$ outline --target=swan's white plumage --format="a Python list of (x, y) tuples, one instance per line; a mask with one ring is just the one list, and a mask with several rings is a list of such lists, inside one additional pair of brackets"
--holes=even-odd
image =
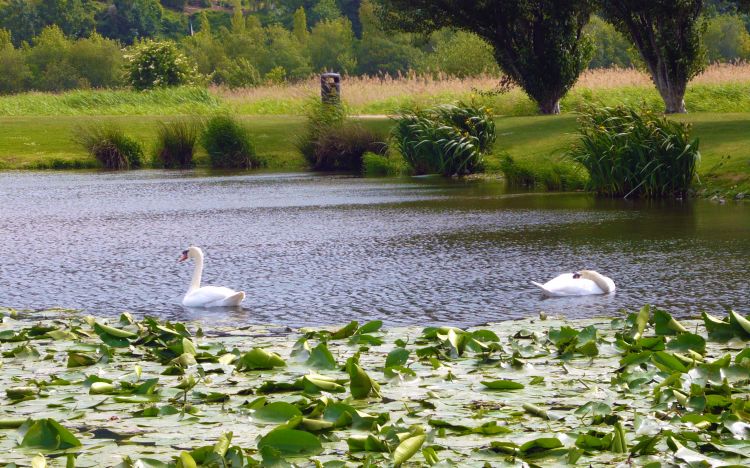
[(202, 275), (204, 257), (201, 249), (192, 245), (183, 255), (181, 261), (191, 257), (195, 262), (195, 266), (190, 286), (182, 301), (182, 305), (186, 307), (206, 308), (215, 307), (225, 307), (238, 306), (245, 298), (245, 293), (241, 291), (236, 291), (230, 288), (217, 286), (200, 286)]
[(595, 295), (606, 294), (614, 292), (616, 288), (613, 280), (592, 270), (582, 270), (577, 279), (573, 273), (568, 273), (562, 274), (543, 284), (531, 281), (533, 285), (541, 289), (545, 295), (557, 297), (570, 296)]

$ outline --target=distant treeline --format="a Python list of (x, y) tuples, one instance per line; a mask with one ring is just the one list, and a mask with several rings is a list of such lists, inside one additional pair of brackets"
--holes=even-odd
[[(473, 34), (444, 29), (428, 36), (390, 31), (383, 28), (370, 0), (286, 0), (282, 1), (136, 0), (95, 1), (91, 0), (0, 0), (0, 93), (14, 93), (29, 90), (52, 91), (92, 87), (117, 87), (125, 85), (123, 67), (127, 48), (146, 37), (175, 41), (206, 81), (233, 87), (252, 86), (269, 82), (294, 81), (323, 70), (333, 70), (356, 75), (431, 73), (460, 77), (500, 73), (491, 46)], [(704, 39), (709, 61), (750, 60), (749, 19), (721, 1), (706, 2), (707, 27)], [(594, 16), (586, 28), (597, 46), (590, 67), (639, 66), (627, 40), (608, 23)]]

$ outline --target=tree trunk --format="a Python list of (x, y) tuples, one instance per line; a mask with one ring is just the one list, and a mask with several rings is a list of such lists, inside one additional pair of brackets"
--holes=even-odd
[(668, 88), (670, 89), (659, 90), (665, 104), (665, 113), (669, 114), (682, 113), (687, 113), (684, 100), (685, 91), (680, 91), (674, 88)]
[(560, 114), (560, 98), (547, 98), (545, 99), (538, 100), (539, 110), (541, 114), (546, 115), (555, 115)]

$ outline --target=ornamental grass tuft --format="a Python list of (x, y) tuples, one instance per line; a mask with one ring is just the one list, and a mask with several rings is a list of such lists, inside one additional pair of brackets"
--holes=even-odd
[(586, 108), (579, 118), (581, 136), (568, 155), (588, 170), (589, 178), (588, 188), (603, 196), (660, 198), (685, 196), (695, 176), (700, 157), (698, 138), (690, 139), (690, 125), (671, 120), (647, 110), (640, 111), (626, 106)]

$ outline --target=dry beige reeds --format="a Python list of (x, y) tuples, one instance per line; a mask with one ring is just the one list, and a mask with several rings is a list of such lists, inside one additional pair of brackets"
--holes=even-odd
[[(490, 75), (462, 79), (439, 75), (435, 76), (410, 73), (402, 76), (378, 76), (346, 77), (344, 83), (343, 99), (345, 103), (356, 108), (375, 102), (383, 102), (401, 100), (405, 97), (442, 96), (454, 96), (464, 94), (473, 89), (482, 90), (491, 90), (497, 86), (500, 77)], [(265, 101), (297, 101), (316, 95), (319, 91), (319, 81), (315, 76), (298, 83), (283, 85), (271, 85), (232, 90), (220, 87), (212, 87), (212, 92), (230, 102), (251, 103)], [(574, 89), (607, 89), (625, 87), (649, 87), (653, 85), (647, 74), (635, 68), (590, 69), (582, 74)], [(715, 64), (710, 66), (693, 80), (692, 84), (717, 84), (750, 82), (750, 63), (743, 62), (730, 64)]]

